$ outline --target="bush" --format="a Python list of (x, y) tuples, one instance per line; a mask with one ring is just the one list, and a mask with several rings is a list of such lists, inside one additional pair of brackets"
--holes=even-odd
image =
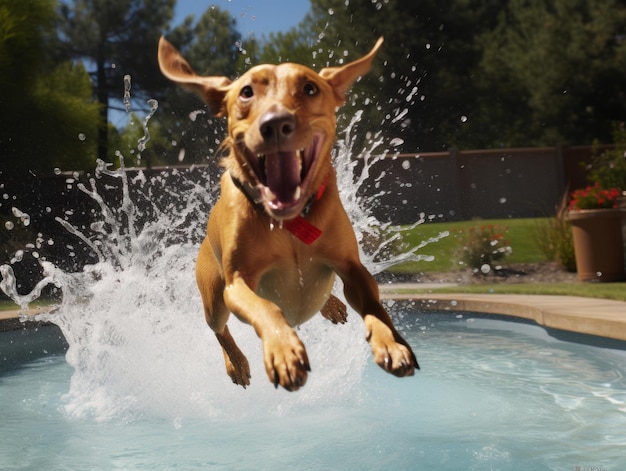
[(494, 267), (495, 263), (503, 259), (512, 252), (509, 242), (504, 237), (508, 230), (506, 227), (497, 225), (488, 225), (486, 226), (470, 227), (465, 230), (459, 231), (459, 236), (462, 246), (461, 260), (476, 272), (488, 273)]
[(626, 127), (624, 123), (618, 123), (613, 126), (612, 136), (614, 143), (614, 149), (600, 150), (594, 143), (594, 148), (591, 166), (588, 176), (590, 182), (597, 183), (604, 188), (616, 188), (622, 191), (626, 191)]
[(565, 271), (576, 272), (576, 263), (571, 226), (566, 217), (568, 206), (568, 195), (566, 191), (563, 197), (560, 204), (556, 207), (555, 216), (548, 218), (537, 223), (536, 236), (536, 241), (542, 252), (549, 261), (558, 263)]

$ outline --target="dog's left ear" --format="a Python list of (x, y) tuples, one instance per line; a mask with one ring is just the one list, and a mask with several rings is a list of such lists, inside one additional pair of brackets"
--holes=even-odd
[(383, 37), (380, 37), (370, 52), (363, 57), (357, 60), (340, 67), (331, 67), (322, 69), (319, 74), (322, 78), (326, 79), (335, 92), (337, 100), (337, 105), (339, 106), (345, 103), (345, 96), (353, 82), (359, 77), (366, 74), (370, 69), (372, 63), (375, 56), (383, 42)]
[(158, 54), (158, 60), (161, 71), (167, 78), (192, 91), (199, 95), (207, 104), (213, 113), (217, 116), (225, 116), (225, 106), (224, 99), (231, 83), (230, 79), (226, 77), (204, 77), (197, 75), (188, 63), (174, 46), (162, 36), (159, 41)]

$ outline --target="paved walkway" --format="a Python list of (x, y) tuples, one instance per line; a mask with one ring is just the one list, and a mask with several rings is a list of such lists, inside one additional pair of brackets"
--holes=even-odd
[[(531, 320), (544, 327), (564, 330), (626, 341), (626, 302), (600, 299), (569, 296), (479, 294), (423, 294), (424, 289), (447, 286), (443, 284), (385, 284), (380, 286), (381, 297), (385, 299), (413, 299), (421, 309), (443, 311), (448, 310), (495, 314), (518, 317)], [(19, 320), (17, 311), (0, 311), (0, 331), (9, 330), (22, 327), (23, 323)], [(31, 310), (28, 315), (35, 315), (38, 310)], [(422, 292), (417, 294), (417, 288)]]
[(496, 314), (534, 320), (537, 324), (545, 327), (598, 336), (626, 341), (626, 302), (602, 299), (568, 296), (526, 295), (486, 294), (423, 294), (411, 293), (412, 289), (424, 290), (430, 287), (444, 287), (440, 284), (433, 285), (415, 284), (389, 284), (380, 286), (382, 299), (413, 299), (421, 309), (443, 311), (448, 310)]

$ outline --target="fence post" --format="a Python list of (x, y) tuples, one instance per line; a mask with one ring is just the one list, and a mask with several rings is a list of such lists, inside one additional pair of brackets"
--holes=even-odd
[(461, 220), (465, 220), (469, 219), (469, 202), (467, 196), (467, 187), (463, 173), (463, 166), (459, 159), (459, 150), (455, 147), (449, 148), (449, 161), (452, 174), (451, 183), (452, 181), (454, 186), (455, 204), (456, 209), (454, 219)]

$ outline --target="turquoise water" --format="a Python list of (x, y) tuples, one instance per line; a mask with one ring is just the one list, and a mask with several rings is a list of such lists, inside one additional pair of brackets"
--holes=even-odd
[[(337, 469), (374, 470), (529, 470), (622, 469), (626, 461), (626, 352), (617, 348), (602, 348), (555, 338), (536, 325), (457, 314), (419, 314), (408, 304), (396, 304), (391, 311), (418, 355), (422, 369), (414, 378), (396, 379), (373, 365), (358, 329), (313, 319), (311, 329), (299, 332), (312, 356), (313, 370), (308, 384), (296, 394), (274, 389), (257, 367), (261, 357), (256, 351), (249, 357), (253, 366), (253, 386), (245, 391), (227, 382), (219, 356), (179, 364), (178, 372), (164, 371), (161, 383), (147, 381), (143, 371), (132, 372), (139, 384), (150, 385), (150, 391), (122, 387), (113, 399), (117, 407), (108, 405), (107, 388), (90, 390), (91, 397), (69, 392), (82, 377), (66, 361), (52, 330), (41, 330), (44, 341), (23, 340), (17, 332), (0, 335), (0, 470), (130, 470), (151, 469), (271, 470), (282, 469), (319, 470)], [(208, 370), (215, 387), (207, 397), (194, 392), (194, 377), (204, 385), (207, 362), (219, 362)], [(23, 348), (24, 342), (32, 353), (23, 364), (6, 351)], [(115, 373), (103, 368), (102, 382), (123, 383)], [(187, 404), (170, 404), (171, 390), (189, 391), (178, 398)], [(157, 362), (154, 351), (146, 350), (140, 354)], [(176, 361), (185, 362), (184, 353), (172, 352)], [(326, 342), (326, 332), (338, 333)]]

